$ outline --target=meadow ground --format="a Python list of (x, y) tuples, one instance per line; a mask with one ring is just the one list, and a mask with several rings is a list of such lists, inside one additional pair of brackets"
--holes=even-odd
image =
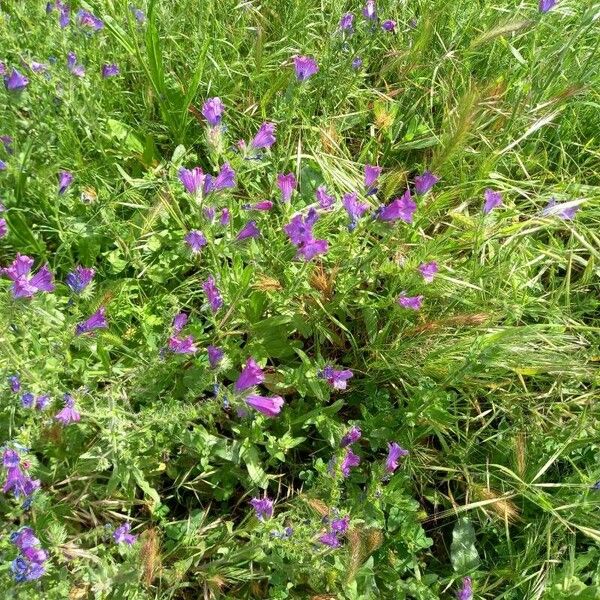
[(0, 203), (0, 443), (2, 447), (0, 510), (0, 585), (8, 599), (404, 599), (600, 599), (599, 269), (600, 255), (600, 3), (589, 0), (383, 0), (365, 5), (334, 0), (160, 0), (133, 7), (125, 0), (56, 2), (0, 0)]

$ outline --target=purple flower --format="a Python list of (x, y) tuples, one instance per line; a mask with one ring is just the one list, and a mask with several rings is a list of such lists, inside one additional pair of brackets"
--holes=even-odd
[(277, 177), (277, 185), (281, 191), (282, 197), (282, 202), (289, 202), (293, 193), (293, 192), (297, 185), (297, 181), (293, 173), (289, 173), (287, 174), (279, 174)]
[(546, 206), (542, 211), (542, 216), (555, 216), (565, 220), (573, 220), (576, 213), (580, 207), (579, 205), (565, 206), (564, 205), (569, 203), (557, 203), (555, 199), (551, 198)]
[(415, 187), (415, 192), (420, 195), (426, 194), (439, 180), (437, 176), (430, 171), (426, 171), (420, 176), (416, 176), (414, 181)]
[(13, 576), (16, 582), (32, 581), (41, 577), (45, 572), (45, 568), (44, 564), (48, 558), (48, 554), (44, 549), (40, 548), (40, 541), (35, 535), (32, 529), (28, 527), (24, 527), (10, 535), (10, 541), (20, 550), (20, 555), (12, 561), (10, 568)]
[(63, 5), (59, 7), (59, 24), (62, 29), (66, 28), (69, 24), (70, 20), (70, 9), (68, 5)]
[(51, 292), (55, 289), (53, 283), (53, 277), (46, 264), (40, 268), (36, 275), (30, 277), (30, 273), (34, 260), (18, 253), (11, 266), (3, 270), (4, 274), (14, 282), (12, 288), (11, 292), (14, 298), (29, 298), (39, 291)]
[(32, 408), (34, 403), (35, 397), (33, 393), (28, 392), (28, 393), (23, 394), (21, 397), (21, 404), (23, 408), (28, 408), (26, 409)]
[(349, 524), (350, 517), (347, 515), (340, 519), (336, 519), (332, 520), (330, 525), (331, 531), (338, 535), (343, 535), (347, 531)]
[(65, 192), (71, 184), (73, 180), (73, 173), (66, 171), (60, 171), (59, 174), (59, 181), (58, 194), (61, 195), (65, 193)]
[(3, 145), (6, 152), (10, 155), (12, 155), (14, 150), (13, 147), (13, 143), (14, 141), (12, 137), (8, 135), (1, 135), (0, 137), (0, 141)]
[(29, 66), (33, 73), (42, 73), (46, 71), (48, 66), (43, 63), (32, 61)]
[(137, 8), (132, 5), (129, 6), (129, 7), (139, 25), (142, 25), (145, 21), (146, 18), (144, 12), (140, 9)]
[(240, 231), (236, 237), (236, 241), (241, 241), (245, 240), (249, 238), (256, 238), (260, 236), (260, 232), (257, 226), (255, 221), (249, 221)]
[(326, 240), (311, 239), (298, 247), (297, 257), (302, 258), (306, 261), (312, 260), (315, 256), (327, 253), (329, 248), (328, 243)]
[(17, 451), (10, 449), (5, 449), (2, 456), (3, 462), (3, 466), (7, 468), (17, 468), (20, 464), (20, 456)]
[(350, 469), (359, 465), (361, 461), (359, 456), (353, 453), (351, 449), (348, 448), (344, 457), (341, 464), (341, 471), (344, 477), (348, 477), (350, 474)]
[(28, 78), (20, 73), (17, 69), (13, 68), (12, 72), (9, 76), (5, 75), (4, 78), (5, 86), (8, 91), (21, 91), (26, 88), (29, 83)]
[(306, 80), (318, 72), (319, 68), (316, 62), (312, 57), (299, 55), (293, 58), (295, 71), (297, 79), (301, 82)]
[(6, 236), (8, 232), (8, 228), (6, 219), (0, 218), (0, 238), (2, 238)]
[(342, 204), (346, 210), (351, 220), (351, 224), (355, 224), (357, 220), (361, 218), (364, 213), (369, 209), (369, 205), (358, 202), (357, 195), (355, 192), (344, 195), (342, 199)]
[(126, 522), (116, 528), (113, 534), (113, 538), (116, 544), (120, 544), (133, 545), (136, 541), (138, 536), (130, 533), (131, 527), (130, 523)]
[(362, 433), (360, 427), (354, 426), (343, 436), (340, 442), (340, 447), (344, 448), (357, 441), (361, 438)]
[(67, 53), (67, 64), (68, 68), (74, 76), (79, 77), (85, 77), (85, 67), (82, 65), (77, 63), (77, 59), (75, 54), (72, 52)]
[[(29, 497), (40, 487), (40, 481), (31, 479), (27, 474), (23, 473), (19, 465), (20, 461), (19, 455), (15, 452), (11, 450), (5, 450), (3, 457), (3, 461), (4, 465), (7, 469), (7, 477), (1, 491), (6, 494), (12, 492), (15, 498), (22, 496)], [(12, 453), (8, 458), (7, 453)]]
[(228, 188), (234, 188), (236, 184), (235, 179), (235, 172), (228, 163), (224, 163), (221, 167), (218, 175), (214, 178), (208, 174), (206, 177), (206, 181), (204, 185), (204, 192), (208, 193), (213, 191), (217, 191)]
[(434, 277), (439, 270), (438, 265), (436, 261), (432, 261), (427, 263), (423, 263), (419, 265), (418, 269), (426, 283), (430, 283), (433, 281)]
[(266, 122), (260, 126), (259, 130), (254, 138), (250, 144), (254, 149), (269, 148), (276, 142), (275, 131), (276, 133), (276, 126), (274, 123)]
[(556, 4), (558, 0), (539, 0), (539, 10), (541, 13), (545, 13), (552, 9)]
[(399, 198), (394, 199), (391, 203), (381, 209), (378, 214), (378, 219), (385, 221), (394, 221), (399, 219), (406, 223), (412, 223), (414, 214), (417, 208), (416, 203), (411, 199), (410, 189), (407, 189), (405, 193)]
[(188, 319), (188, 315), (184, 312), (180, 312), (173, 318), (172, 325), (172, 329), (174, 333), (180, 333), (187, 323)]
[(366, 189), (371, 189), (377, 181), (383, 168), (373, 165), (366, 164), (364, 170), (364, 184)]
[(410, 297), (403, 294), (397, 300), (398, 304), (404, 308), (415, 310), (419, 310), (422, 306), (423, 301), (424, 297), (421, 295)]
[(185, 241), (191, 249), (193, 253), (197, 253), (201, 251), (202, 247), (207, 244), (207, 240), (203, 233), (197, 230), (192, 230), (184, 237)]
[(86, 320), (76, 325), (75, 334), (78, 336), (92, 331), (98, 329), (103, 329), (108, 327), (108, 323), (105, 317), (106, 307), (102, 306)]
[(473, 596), (472, 581), (470, 577), (464, 577), (463, 580), (461, 589), (457, 593), (457, 600), (472, 600)]
[(351, 32), (353, 28), (354, 14), (350, 12), (343, 14), (340, 20), (339, 26), (340, 30), (345, 31)]
[(384, 20), (381, 26), (384, 31), (391, 32), (395, 32), (396, 25), (396, 21), (392, 20)]
[(28, 548), (33, 548), (38, 547), (40, 543), (39, 539), (35, 536), (34, 531), (29, 527), (24, 527), (19, 530), (11, 534), (10, 538), (10, 542), (22, 551)]
[(73, 397), (68, 394), (64, 394), (64, 401), (65, 405), (63, 409), (56, 414), (54, 418), (59, 421), (64, 425), (67, 425), (71, 423), (80, 421), (80, 413), (76, 410), (75, 405), (75, 401)]
[(11, 390), (14, 394), (19, 392), (21, 388), (21, 384), (20, 379), (18, 375), (12, 375), (8, 377), (8, 378)]
[(358, 57), (355, 57), (352, 62), (352, 68), (356, 70), (360, 69), (363, 63), (362, 58)]
[(279, 414), (284, 403), (284, 399), (279, 396), (268, 397), (257, 395), (248, 395), (245, 400), (247, 404), (267, 417), (275, 417)]
[(244, 209), (248, 210), (263, 211), (267, 211), (271, 210), (274, 205), (273, 201), (268, 200), (264, 200), (259, 202), (252, 205), (244, 205)]
[(180, 180), (189, 194), (196, 195), (202, 188), (204, 183), (205, 175), (200, 167), (195, 167), (191, 170), (184, 168), (180, 168), (178, 175)]
[(398, 460), (402, 457), (406, 456), (410, 453), (401, 447), (397, 443), (393, 442), (388, 444), (388, 456), (386, 460), (385, 468), (388, 473), (393, 473), (399, 467)]
[(78, 265), (75, 269), (66, 276), (65, 281), (66, 285), (74, 292), (79, 294), (85, 290), (94, 278), (95, 272), (94, 268), (86, 268)]
[(202, 114), (212, 128), (220, 125), (225, 107), (219, 97), (208, 98), (203, 104), (202, 109)]
[(298, 248), (297, 257), (301, 257), (308, 261), (315, 257), (316, 255), (328, 252), (328, 242), (325, 240), (317, 240), (313, 238), (312, 228), (318, 217), (316, 210), (312, 207), (305, 218), (300, 215), (294, 216), (284, 229), (290, 240)]
[(104, 25), (103, 21), (88, 11), (81, 8), (77, 13), (77, 21), (79, 25), (84, 27), (88, 27), (95, 31), (102, 29)]
[(216, 285), (216, 282), (213, 276), (209, 276), (208, 278), (202, 285), (205, 294), (206, 294), (209, 305), (212, 312), (215, 313), (223, 306), (223, 300)]
[(213, 206), (205, 206), (203, 209), (203, 213), (205, 217), (208, 221), (213, 222), (216, 214), (216, 208)]
[(272, 517), (273, 513), (274, 504), (273, 500), (272, 500), (267, 497), (262, 498), (254, 498), (249, 501), (250, 505), (254, 508), (256, 516), (260, 521), (268, 520)]
[(50, 401), (50, 395), (46, 394), (37, 397), (35, 405), (36, 410), (42, 411), (43, 410), (49, 405)]
[(316, 190), (315, 194), (316, 198), (319, 203), (320, 208), (325, 209), (329, 209), (334, 205), (335, 201), (335, 197), (331, 195), (327, 194), (327, 189), (323, 186), (319, 186)]
[(170, 337), (168, 341), (168, 347), (171, 352), (178, 354), (192, 354), (197, 353), (198, 349), (194, 342), (193, 336), (190, 335), (184, 338), (178, 338), (174, 336)]
[(341, 543), (337, 536), (335, 532), (329, 532), (324, 534), (318, 538), (319, 542), (332, 548), (337, 548), (341, 546)]
[(336, 370), (330, 365), (324, 367), (319, 376), (327, 381), (328, 384), (335, 389), (340, 390), (345, 390), (347, 387), (347, 380), (353, 377), (352, 371), (348, 369), (342, 370)]
[(234, 386), (234, 390), (239, 393), (255, 386), (263, 382), (265, 377), (263, 371), (253, 358), (248, 358), (246, 364), (243, 369)]
[(103, 78), (107, 78), (119, 75), (120, 74), (120, 70), (117, 64), (104, 64), (102, 68), (102, 76)]
[(0, 171), (3, 171), (7, 169), (7, 165), (4, 161), (0, 160)]
[(362, 12), (363, 16), (368, 20), (376, 20), (377, 18), (376, 6), (374, 0), (367, 0)]
[(483, 208), (483, 214), (486, 215), (492, 210), (498, 206), (502, 203), (502, 197), (500, 193), (488, 188), (484, 192), (484, 198), (485, 200)]
[(222, 360), (224, 356), (224, 351), (216, 346), (210, 345), (207, 348), (209, 364), (212, 369), (214, 369), (219, 365)]

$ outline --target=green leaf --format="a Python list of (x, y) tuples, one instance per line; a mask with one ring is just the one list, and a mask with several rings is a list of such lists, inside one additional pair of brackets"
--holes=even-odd
[(476, 548), (476, 540), (474, 528), (470, 520), (466, 517), (462, 517), (458, 519), (452, 534), (453, 540), (451, 546), (451, 560), (454, 570), (460, 573), (464, 573), (476, 569), (480, 563), (478, 552)]

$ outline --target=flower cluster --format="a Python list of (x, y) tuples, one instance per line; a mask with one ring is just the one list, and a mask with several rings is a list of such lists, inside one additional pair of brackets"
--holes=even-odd
[(19, 556), (12, 561), (11, 566), (11, 572), (16, 582), (20, 583), (39, 579), (46, 573), (46, 563), (48, 559), (48, 554), (41, 546), (41, 542), (35, 535), (33, 530), (29, 527), (24, 527), (10, 535), (10, 542), (19, 550)]

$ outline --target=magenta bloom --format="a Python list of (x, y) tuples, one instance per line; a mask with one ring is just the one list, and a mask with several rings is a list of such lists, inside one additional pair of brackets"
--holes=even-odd
[(348, 448), (344, 457), (341, 464), (341, 471), (344, 477), (348, 477), (350, 474), (350, 469), (359, 465), (361, 461), (359, 456), (353, 453), (351, 449)]
[(396, 21), (392, 20), (384, 20), (381, 26), (384, 31), (389, 32), (395, 32), (396, 25)]
[(265, 122), (260, 126), (259, 130), (254, 138), (250, 144), (254, 149), (269, 148), (276, 142), (275, 131), (276, 133), (276, 125), (273, 123)]
[(377, 182), (383, 168), (373, 165), (366, 164), (364, 170), (364, 184), (367, 189), (371, 189)]
[(185, 241), (189, 246), (193, 253), (199, 253), (203, 247), (207, 244), (207, 240), (203, 233), (197, 230), (192, 230), (184, 237)]
[(108, 327), (108, 323), (105, 317), (106, 307), (102, 306), (86, 320), (76, 325), (75, 335), (81, 335), (99, 329), (103, 329)]
[(216, 346), (210, 345), (207, 348), (208, 358), (209, 364), (211, 368), (215, 369), (219, 365), (222, 360), (224, 356), (224, 351)]
[(412, 223), (414, 214), (416, 212), (417, 206), (411, 197), (410, 191), (408, 188), (405, 193), (399, 198), (394, 199), (391, 203), (381, 209), (378, 214), (378, 219), (385, 221), (394, 221), (399, 219), (407, 223)]
[(289, 173), (287, 174), (279, 174), (277, 177), (277, 185), (281, 191), (282, 197), (282, 202), (289, 202), (293, 193), (293, 192), (297, 185), (297, 181), (293, 173)]
[(274, 502), (267, 497), (262, 498), (254, 498), (249, 502), (254, 509), (257, 517), (260, 521), (267, 520), (271, 518), (273, 514)]
[(75, 269), (66, 276), (65, 281), (66, 285), (74, 292), (78, 294), (84, 291), (89, 285), (93, 279), (96, 271), (92, 268), (86, 268), (78, 265)]
[(316, 255), (328, 252), (328, 242), (325, 240), (318, 240), (314, 239), (312, 231), (314, 224), (318, 218), (318, 214), (314, 208), (311, 208), (305, 218), (300, 215), (294, 216), (284, 229), (290, 240), (298, 248), (297, 257), (301, 257), (308, 261), (315, 257)]
[(80, 413), (76, 410), (75, 405), (75, 401), (73, 397), (68, 394), (65, 394), (64, 397), (65, 406), (55, 417), (56, 420), (60, 421), (63, 425), (67, 425), (71, 423), (80, 421)]
[(94, 31), (98, 31), (104, 27), (103, 21), (88, 11), (81, 8), (77, 13), (77, 21), (80, 26), (84, 27), (88, 27)]
[(470, 577), (464, 577), (463, 580), (461, 589), (457, 593), (457, 600), (472, 600), (473, 596), (472, 581)]
[(325, 240), (311, 239), (298, 247), (297, 258), (302, 258), (306, 261), (312, 260), (315, 256), (327, 253), (329, 248), (328, 242)]
[(401, 447), (397, 443), (393, 442), (388, 444), (388, 456), (386, 460), (385, 470), (389, 473), (393, 473), (399, 466), (398, 462), (401, 457), (407, 456), (409, 452)]
[(80, 78), (85, 76), (85, 67), (82, 65), (77, 63), (77, 59), (75, 54), (72, 52), (67, 53), (67, 64), (68, 68), (73, 75)]
[(188, 315), (183, 312), (179, 312), (173, 319), (172, 325), (172, 329), (174, 333), (180, 333), (183, 328), (184, 328), (188, 321)]
[(547, 205), (542, 211), (542, 216), (555, 216), (565, 220), (573, 220), (576, 213), (580, 207), (579, 205), (565, 206), (563, 205), (567, 203), (557, 203), (555, 199), (551, 198)]
[(263, 371), (253, 358), (249, 358), (234, 386), (234, 390), (239, 393), (255, 386), (263, 382), (265, 377)]
[(204, 193), (206, 194), (215, 191), (217, 191), (228, 188), (234, 188), (236, 184), (235, 179), (235, 172), (228, 163), (224, 163), (221, 167), (219, 173), (215, 178), (210, 175), (206, 175), (204, 186)]
[(180, 180), (189, 194), (196, 195), (202, 188), (204, 183), (205, 175), (200, 167), (195, 167), (191, 170), (184, 168), (180, 168), (178, 175)]
[(403, 294), (397, 300), (398, 304), (404, 308), (415, 310), (419, 310), (422, 306), (423, 301), (424, 297), (421, 295), (411, 297)]
[(2, 238), (6, 236), (8, 232), (8, 228), (6, 219), (0, 218), (0, 238)]
[(541, 13), (545, 13), (552, 9), (556, 4), (558, 0), (539, 0), (539, 10)]
[(423, 278), (428, 284), (432, 282), (439, 269), (436, 261), (431, 261), (433, 262), (423, 263), (417, 267)]
[(301, 82), (305, 81), (318, 72), (319, 68), (316, 62), (312, 57), (306, 56), (295, 56), (293, 59), (297, 79)]
[(492, 210), (498, 206), (502, 203), (502, 197), (500, 193), (489, 188), (485, 190), (484, 195), (485, 203), (484, 201), (483, 212), (485, 216)]
[(6, 478), (1, 491), (6, 494), (12, 492), (16, 499), (22, 496), (29, 497), (40, 487), (40, 481), (31, 479), (28, 475), (21, 470), (21, 458), (18, 453), (14, 450), (8, 448), (3, 451), (2, 462), (7, 471)]
[(350, 218), (351, 222), (351, 228), (354, 228), (357, 220), (361, 218), (364, 213), (369, 209), (369, 205), (358, 202), (357, 194), (354, 192), (343, 195), (342, 204), (346, 210)]
[(335, 201), (335, 197), (331, 195), (327, 194), (327, 189), (323, 186), (319, 186), (316, 190), (315, 195), (321, 209), (329, 209), (334, 205)]
[(32, 276), (30, 274), (34, 261), (29, 257), (19, 254), (8, 268), (3, 269), (3, 273), (14, 282), (12, 288), (11, 292), (14, 298), (29, 298), (39, 291), (52, 292), (55, 288), (53, 282), (53, 277), (46, 264), (40, 268), (36, 275)]
[(420, 195), (427, 193), (439, 180), (437, 176), (430, 171), (425, 171), (421, 176), (417, 176), (414, 181), (415, 187), (415, 192)]
[(219, 97), (213, 97), (215, 98), (210, 98), (205, 101), (202, 107), (202, 114), (212, 128), (220, 125), (225, 107)]
[(340, 20), (339, 26), (340, 30), (345, 31), (351, 32), (353, 28), (354, 14), (350, 12), (343, 14)]
[(325, 379), (330, 386), (338, 390), (345, 390), (347, 387), (347, 381), (354, 376), (350, 369), (340, 370), (336, 370), (331, 366), (327, 365), (319, 374), (319, 377)]
[(18, 393), (21, 389), (21, 384), (20, 379), (18, 375), (13, 375), (8, 377), (8, 378), (10, 385), (11, 391), (14, 393)]
[(21, 74), (18, 70), (13, 68), (10, 76), (6, 75), (4, 77), (5, 88), (9, 91), (19, 92), (25, 89), (29, 83), (29, 81), (27, 77)]
[(268, 211), (272, 209), (274, 205), (273, 201), (268, 200), (264, 200), (259, 202), (252, 205), (245, 205), (243, 208), (247, 210), (264, 211)]
[(341, 546), (341, 542), (335, 532), (329, 532), (324, 534), (318, 538), (319, 542), (332, 548), (337, 548)]
[(224, 227), (228, 225), (230, 221), (230, 212), (228, 208), (224, 207), (221, 212), (220, 221), (219, 219), (220, 225)]
[(65, 193), (65, 192), (71, 184), (73, 180), (73, 174), (67, 171), (60, 171), (59, 174), (59, 181), (58, 194), (61, 195)]
[(280, 396), (266, 397), (258, 395), (248, 395), (245, 400), (247, 404), (267, 417), (275, 417), (279, 414), (284, 403), (284, 399)]
[(120, 74), (120, 70), (117, 64), (104, 64), (102, 68), (102, 76), (103, 78), (107, 78), (119, 75)]
[(178, 354), (192, 354), (197, 353), (198, 349), (194, 342), (193, 336), (190, 335), (184, 338), (180, 338), (173, 336), (169, 338), (168, 343), (168, 347), (171, 352)]
[(126, 522), (121, 525), (114, 530), (113, 537), (115, 543), (120, 544), (133, 545), (136, 541), (138, 536), (130, 533), (131, 527), (130, 523)]
[(206, 294), (209, 305), (212, 312), (215, 313), (223, 306), (223, 300), (217, 287), (216, 282), (213, 276), (209, 276), (208, 278), (202, 285), (205, 294)]
[(374, 0), (367, 0), (362, 12), (363, 16), (368, 20), (376, 20), (377, 18), (376, 6)]
[(338, 535), (343, 535), (347, 531), (349, 524), (350, 517), (347, 515), (340, 519), (336, 519), (332, 520), (330, 525), (331, 531)]
[(360, 427), (354, 426), (343, 436), (340, 442), (340, 447), (344, 448), (359, 440), (362, 434)]
[(236, 237), (236, 241), (241, 241), (245, 240), (249, 238), (257, 238), (260, 236), (260, 232), (257, 226), (255, 221), (249, 221), (240, 231)]

